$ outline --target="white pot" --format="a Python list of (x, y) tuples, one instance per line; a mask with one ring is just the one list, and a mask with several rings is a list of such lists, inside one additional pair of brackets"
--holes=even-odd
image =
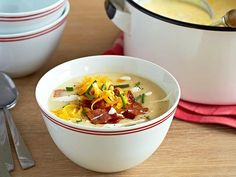
[(236, 104), (236, 42), (235, 33), (236, 29), (228, 28), (204, 26), (182, 22), (164, 17), (153, 13), (143, 8), (137, 3), (143, 0), (130, 0), (123, 1), (112, 0), (106, 0), (105, 6), (107, 13), (110, 18), (118, 27), (124, 31), (124, 54), (142, 58), (158, 64), (170, 71), (178, 80), (182, 89), (182, 99), (194, 102), (210, 104)]

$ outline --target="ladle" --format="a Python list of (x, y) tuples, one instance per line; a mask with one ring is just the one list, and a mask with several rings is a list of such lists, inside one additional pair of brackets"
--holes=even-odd
[[(178, 0), (179, 1), (186, 3), (188, 3), (192, 5), (194, 5), (200, 8), (206, 12), (207, 12), (210, 17), (212, 18), (214, 14), (213, 10), (210, 5), (206, 0)], [(178, 1), (176, 0), (174, 0), (176, 1)]]
[(233, 9), (229, 11), (222, 17), (221, 18), (221, 19), (211, 24), (213, 26), (220, 26), (227, 27), (236, 28), (236, 9)]

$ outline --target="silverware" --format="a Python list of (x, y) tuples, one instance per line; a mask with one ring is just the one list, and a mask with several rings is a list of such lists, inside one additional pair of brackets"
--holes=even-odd
[(10, 113), (8, 109), (9, 109), (15, 106), (17, 101), (18, 96), (18, 92), (14, 83), (10, 77), (4, 73), (0, 71), (0, 109), (3, 109), (4, 112), (9, 126), (14, 144), (18, 159), (22, 168), (25, 169), (32, 167), (36, 164), (35, 163), (30, 152), (26, 146), (16, 126)]
[(11, 149), (8, 136), (6, 124), (5, 117), (4, 113), (2, 109), (0, 109), (0, 154), (1, 158), (5, 164), (8, 171), (12, 171), (14, 168), (13, 157), (12, 159)]
[(0, 158), (0, 177), (11, 177), (11, 176), (7, 169), (5, 165)]
[(4, 110), (6, 115), (7, 120), (11, 133), (12, 137), (15, 147), (20, 164), (23, 169), (27, 169), (32, 167), (36, 164), (35, 163), (33, 159), (32, 156), (24, 142), (23, 139), (20, 134), (16, 126), (10, 113), (8, 109), (5, 108)]

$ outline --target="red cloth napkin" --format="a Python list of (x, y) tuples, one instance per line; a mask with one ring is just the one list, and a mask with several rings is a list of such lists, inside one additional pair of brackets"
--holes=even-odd
[[(209, 105), (201, 104), (190, 102), (184, 100), (180, 100), (177, 109), (175, 116), (175, 118), (186, 121), (191, 122), (199, 123), (214, 124), (219, 124), (229, 126), (235, 128), (236, 128), (236, 105), (228, 105), (230, 106), (224, 105)], [(112, 47), (112, 48), (104, 52), (103, 54), (108, 55), (124, 55), (123, 48), (123, 34), (117, 38)]]

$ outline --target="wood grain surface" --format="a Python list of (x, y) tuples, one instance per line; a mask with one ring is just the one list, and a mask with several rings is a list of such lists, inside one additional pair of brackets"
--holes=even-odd
[(111, 47), (113, 42), (120, 32), (106, 16), (104, 9), (104, 0), (70, 0), (71, 7), (66, 28), (59, 46), (54, 54), (40, 70), (35, 73), (23, 78), (14, 79), (21, 95), (16, 107), (11, 110), (15, 121), (26, 143), (31, 151), (36, 162), (36, 167), (26, 170), (21, 169), (14, 152), (15, 170), (11, 173), (13, 177), (110, 177), (162, 177), (166, 176), (181, 177), (185, 176), (194, 177), (225, 177), (236, 176), (236, 130), (224, 126), (214, 125), (203, 125), (195, 124), (174, 120), (168, 133), (164, 141), (159, 148), (150, 158), (140, 165), (132, 169), (123, 172), (112, 174), (105, 174), (89, 171), (78, 166), (65, 157), (59, 150), (53, 142), (42, 119), (36, 102), (34, 93), (36, 85), (41, 76), (50, 69), (55, 66), (66, 61), (80, 57), (99, 54)]

